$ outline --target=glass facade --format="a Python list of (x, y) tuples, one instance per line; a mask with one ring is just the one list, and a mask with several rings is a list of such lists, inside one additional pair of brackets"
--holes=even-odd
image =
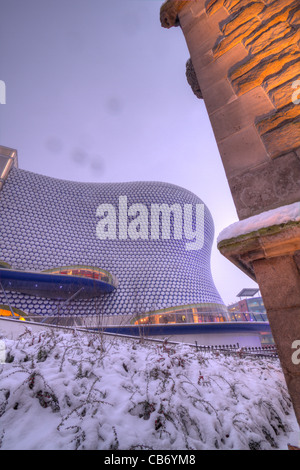
[(168, 324), (191, 323), (223, 322), (230, 320), (226, 307), (219, 304), (204, 303), (204, 304), (185, 306), (158, 311), (151, 312), (143, 315), (137, 315), (131, 322), (136, 325), (141, 324), (141, 325), (150, 324)]
[(107, 271), (101, 269), (96, 267), (90, 266), (84, 266), (75, 265), (71, 266), (67, 266), (54, 268), (43, 271), (44, 273), (66, 275), (84, 277), (91, 279), (99, 280), (104, 282), (109, 283), (117, 287), (118, 284), (116, 276), (113, 275)]
[(7, 305), (0, 305), (0, 316), (5, 317), (16, 317), (18, 320), (25, 321), (27, 315), (23, 312), (18, 309), (14, 308), (13, 307), (11, 311), (11, 307)]
[(231, 321), (268, 321), (265, 307), (263, 301), (261, 297), (255, 297), (243, 299), (229, 306), (228, 307), (228, 311)]

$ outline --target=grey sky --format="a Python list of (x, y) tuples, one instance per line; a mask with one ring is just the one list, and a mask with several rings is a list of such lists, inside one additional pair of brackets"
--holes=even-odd
[[(0, 144), (18, 149), (20, 168), (63, 179), (92, 182), (104, 182), (150, 180), (170, 182), (189, 189), (201, 198), (211, 211), (215, 224), (215, 238), (221, 230), (237, 220), (236, 213), (204, 103), (195, 97), (186, 80), (184, 67), (189, 54), (181, 28), (164, 29), (159, 25), (160, 0), (0, 0), (0, 79), (6, 82), (6, 105), (0, 105)], [(249, 287), (257, 285), (219, 254), (215, 240), (212, 255), (212, 270), (216, 286), (226, 304), (236, 300), (236, 295), (242, 287)]]

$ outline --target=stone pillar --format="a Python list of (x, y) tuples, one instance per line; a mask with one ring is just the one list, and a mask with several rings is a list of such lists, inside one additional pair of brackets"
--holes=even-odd
[(300, 200), (300, 105), (295, 104), (300, 96), (300, 72), (299, 68), (300, 54), (299, 44), (300, 36), (300, 0), (190, 0), (186, 1), (168, 0), (161, 8), (161, 22), (164, 27), (180, 26), (186, 40), (191, 60), (213, 129), (238, 216), (242, 219), (269, 209)]
[(300, 222), (291, 221), (283, 224), (268, 227), (228, 239), (221, 240), (218, 245), (220, 252), (252, 278), (258, 282), (266, 309), (272, 333), (278, 352), (287, 385), (293, 404), (297, 419), (300, 425)]
[[(256, 215), (300, 201), (300, 25), (300, 0), (168, 0), (161, 6), (160, 17), (162, 26), (166, 28), (177, 26), (181, 28), (188, 46), (190, 58), (187, 64), (187, 78), (196, 96), (204, 101), (212, 126), (237, 213), (241, 222)], [(297, 418), (300, 425), (300, 365), (292, 362), (293, 348), (300, 339), (300, 225), (282, 224), (244, 236), (223, 241), (218, 245), (221, 253), (233, 262), (259, 284)]]
[(296, 262), (296, 254), (290, 254), (268, 259), (260, 259), (253, 262), (256, 279), (260, 287), (266, 308), (271, 329), (278, 352), (288, 389), (291, 397), (298, 422), (300, 425), (300, 354), (296, 354), (298, 349), (300, 353), (300, 279), (299, 272), (300, 264)]

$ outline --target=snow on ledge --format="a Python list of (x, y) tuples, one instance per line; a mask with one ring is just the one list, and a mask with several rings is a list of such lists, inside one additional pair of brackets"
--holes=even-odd
[(264, 228), (276, 225), (284, 224), (292, 221), (296, 222), (300, 222), (300, 201), (292, 204), (273, 209), (234, 223), (222, 230), (217, 239), (217, 244), (224, 240), (226, 240), (250, 233)]

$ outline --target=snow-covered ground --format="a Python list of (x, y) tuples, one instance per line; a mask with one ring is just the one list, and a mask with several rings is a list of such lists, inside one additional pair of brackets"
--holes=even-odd
[(287, 443), (298, 444), (299, 431), (278, 360), (267, 358), (249, 358), (197, 351), (186, 345), (174, 346), (92, 334), (50, 331), (34, 334), (30, 330), (16, 340), (5, 338), (6, 362), (0, 365), (0, 449), (78, 449), (127, 450), (150, 449), (156, 450), (249, 449), (287, 449)]

